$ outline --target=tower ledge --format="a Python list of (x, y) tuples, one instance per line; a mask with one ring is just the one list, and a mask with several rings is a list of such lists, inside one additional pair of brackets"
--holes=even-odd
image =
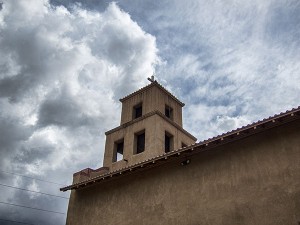
[(187, 131), (170, 119), (168, 118), (163, 114), (160, 111), (156, 110), (154, 111), (153, 111), (144, 115), (143, 116), (128, 122), (117, 127), (106, 132), (104, 133), (107, 135), (119, 130), (127, 127), (139, 121), (156, 114), (163, 118), (163, 119), (167, 121), (180, 130), (188, 136), (195, 141), (198, 139), (195, 137)]

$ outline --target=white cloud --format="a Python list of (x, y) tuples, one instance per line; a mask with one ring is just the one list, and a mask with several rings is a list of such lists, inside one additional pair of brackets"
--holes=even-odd
[[(231, 1), (227, 2), (217, 1), (191, 1), (187, 3), (180, 1), (171, 3), (167, 1), (157, 7), (155, 12), (149, 12), (151, 24), (156, 24), (158, 48), (168, 49), (161, 55), (166, 64), (158, 68), (158, 73), (186, 104), (185, 121), (187, 129), (191, 127), (194, 134), (200, 139), (224, 132), (223, 128), (218, 126), (218, 116), (238, 119), (242, 118), (243, 123), (252, 122), (299, 105), (300, 78), (299, 73), (300, 43), (298, 38), (300, 31), (300, 7), (299, 2), (292, 0), (283, 1), (270, 0), (266, 1)], [(228, 129), (236, 128), (233, 124)], [(169, 43), (163, 43), (167, 38)]]
[[(0, 13), (0, 129), (3, 130), (0, 140), (1, 169), (18, 172), (32, 176), (43, 177), (47, 180), (54, 180), (60, 183), (70, 183), (73, 173), (88, 166), (92, 167), (101, 166), (105, 137), (103, 132), (118, 125), (120, 109), (119, 98), (146, 83), (146, 77), (153, 74), (154, 68), (159, 61), (155, 37), (145, 32), (130, 18), (129, 14), (121, 10), (115, 3), (111, 3), (104, 12), (91, 11), (82, 8), (80, 4), (74, 5), (69, 9), (62, 6), (51, 6), (47, 0), (42, 1), (38, 0), (6, 0)], [(11, 199), (15, 201), (18, 194), (19, 201), (27, 204), (30, 198), (32, 204), (38, 205), (42, 208), (48, 206), (43, 195), (20, 197), (19, 193), (11, 192)], [(58, 187), (45, 186), (41, 183), (32, 183), (21, 179), (17, 186), (24, 186), (36, 190), (58, 191)], [(61, 217), (56, 220), (57, 224), (63, 224), (65, 218)], [(34, 219), (33, 214), (27, 214), (25, 218)], [(59, 206), (62, 210), (66, 209), (66, 203)], [(41, 223), (46, 224), (43, 220), (43, 216), (39, 216)]]
[[(68, 8), (52, 5), (46, 0), (5, 0), (0, 15), (0, 131), (5, 134), (0, 137), (1, 151), (1, 165), (3, 169), (20, 171), (30, 175), (41, 176), (61, 183), (70, 182), (72, 172), (88, 166), (100, 166), (102, 157), (105, 139), (104, 132), (118, 125), (120, 112), (119, 98), (145, 84), (146, 78), (152, 74), (156, 65), (158, 79), (164, 84), (178, 97), (186, 103), (184, 110), (184, 127), (202, 140), (236, 128), (251, 122), (299, 105), (300, 65), (299, 61), (300, 7), (298, 0), (236, 1), (160, 1), (135, 1), (118, 3), (124, 11), (115, 3), (109, 3), (105, 11), (101, 2), (85, 1), (81, 4), (68, 4), (69, 0), (64, 0)], [(47, 205), (65, 210), (66, 203), (58, 204), (54, 201), (40, 196), (37, 204), (41, 207)], [(7, 196), (15, 196), (19, 203), (29, 202), (29, 197), (11, 191)], [(37, 188), (50, 192), (58, 188), (38, 182)], [(26, 187), (31, 182), (20, 179), (14, 184)], [(35, 216), (40, 224), (45, 224), (42, 216)], [(58, 225), (64, 218), (56, 219)], [(84, 9), (88, 4), (92, 10)], [(132, 18), (139, 19), (135, 23)], [(158, 56), (158, 48), (162, 61)], [(24, 217), (30, 219), (31, 214)], [(148, 34), (145, 30), (156, 36)]]
[(251, 122), (247, 117), (248, 116), (244, 116), (234, 115), (237, 110), (235, 106), (208, 106), (204, 104), (194, 104), (186, 108), (185, 112), (184, 110), (185, 118), (191, 118), (188, 120), (184, 120), (185, 127), (193, 134), (197, 134), (199, 141), (213, 137), (232, 130), (248, 124)]

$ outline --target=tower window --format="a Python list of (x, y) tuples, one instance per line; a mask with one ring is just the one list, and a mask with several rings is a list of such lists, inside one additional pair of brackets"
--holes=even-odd
[(138, 118), (142, 116), (142, 103), (139, 104), (133, 107), (133, 119), (134, 119)]
[(124, 139), (122, 139), (114, 143), (113, 161), (114, 162), (115, 162), (119, 161), (123, 159), (124, 143)]
[(166, 105), (165, 108), (165, 116), (171, 119), (173, 119), (173, 110), (170, 106)]
[(140, 132), (135, 134), (135, 138), (134, 142), (135, 146), (134, 153), (137, 154), (142, 153), (145, 149), (145, 130), (144, 130)]
[(173, 137), (170, 133), (166, 132), (165, 133), (165, 151), (166, 153), (172, 151), (173, 149)]

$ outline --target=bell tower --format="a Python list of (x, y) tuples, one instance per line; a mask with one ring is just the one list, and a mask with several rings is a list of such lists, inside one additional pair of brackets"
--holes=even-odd
[(114, 171), (140, 162), (154, 157), (195, 143), (197, 139), (192, 135), (182, 128), (182, 107), (185, 105), (174, 96), (155, 80), (153, 76), (148, 80), (152, 83), (121, 99), (122, 107), (121, 121), (120, 126), (106, 132), (106, 140), (103, 166), (111, 171)]

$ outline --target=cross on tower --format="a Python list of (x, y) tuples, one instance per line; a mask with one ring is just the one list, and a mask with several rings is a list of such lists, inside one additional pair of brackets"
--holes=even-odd
[(147, 78), (151, 83), (155, 81), (154, 76), (155, 73), (154, 72), (150, 79), (149, 77)]

